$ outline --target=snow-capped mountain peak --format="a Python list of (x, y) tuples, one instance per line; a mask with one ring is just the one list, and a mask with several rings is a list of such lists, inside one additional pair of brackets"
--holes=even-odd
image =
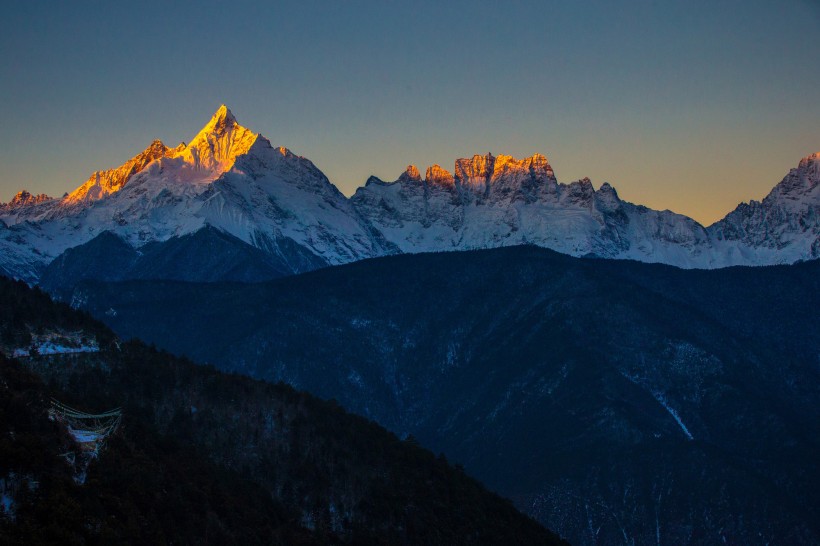
[(448, 171), (444, 169), (437, 164), (435, 164), (427, 168), (425, 176), (425, 182), (429, 185), (449, 186), (453, 186), (455, 182), (453, 175)]
[(221, 126), (226, 128), (230, 125), (237, 123), (237, 120), (229, 108), (225, 104), (221, 104), (206, 127), (207, 130), (209, 128), (216, 129)]
[(99, 200), (120, 190), (132, 176), (140, 172), (151, 162), (181, 149), (180, 147), (173, 149), (165, 146), (163, 142), (156, 139), (142, 152), (138, 154), (117, 168), (96, 172), (82, 185), (73, 191), (63, 199), (63, 205), (75, 205)]
[[(107, 232), (136, 250), (150, 243), (162, 244), (200, 233), (222, 232), (239, 240), (231, 244), (247, 244), (268, 257), (266, 266), (281, 272), (298, 272), (330, 264), (342, 263), (389, 252), (363, 219), (358, 216), (349, 202), (312, 162), (282, 147), (274, 148), (268, 139), (240, 125), (230, 110), (223, 104), (190, 142), (171, 149), (156, 140), (148, 148), (118, 168), (94, 173), (90, 179), (64, 199), (18, 207), (12, 212), (6, 205), (0, 208), (0, 271), (34, 282), (44, 267), (66, 250), (88, 242)], [(227, 267), (218, 255), (210, 257), (220, 267)], [(185, 241), (210, 240), (206, 236)], [(199, 247), (191, 253), (210, 251)], [(24, 195), (18, 201), (32, 201)]]
[(180, 157), (193, 169), (218, 173), (225, 172), (231, 168), (237, 156), (247, 153), (256, 141), (259, 135), (240, 125), (230, 110), (225, 105), (221, 105), (210, 120), (184, 149), (172, 155), (172, 157)]
[(53, 198), (45, 194), (34, 195), (26, 190), (21, 190), (12, 198), (6, 206), (10, 208), (15, 208), (29, 206), (44, 202), (53, 199)]
[(455, 178), (460, 186), (474, 189), (485, 188), (489, 182), (494, 170), (495, 157), (490, 153), (483, 156), (479, 155), (475, 155), (471, 158), (461, 158), (456, 160), (455, 165)]
[(820, 152), (804, 157), (762, 201), (753, 201), (742, 203), (724, 218), (709, 227), (710, 234), (733, 253), (738, 263), (791, 263), (798, 260), (820, 258)]
[(811, 163), (817, 164), (818, 161), (820, 161), (820, 151), (819, 151), (802, 158), (799, 165), (802, 167)]
[(791, 200), (801, 200), (806, 196), (812, 193), (815, 188), (820, 184), (820, 152), (809, 155), (801, 159), (797, 167), (792, 169), (780, 183), (775, 186), (763, 201), (771, 201), (781, 198)]
[(541, 181), (555, 181), (554, 171), (545, 156), (538, 154), (520, 160), (508, 155), (502, 154), (498, 156), (489, 153), (485, 155), (475, 155), (471, 158), (460, 158), (455, 161), (455, 178), (461, 187), (489, 191), (489, 186), (502, 179), (509, 178), (519, 179), (523, 176), (532, 176)]
[(400, 176), (398, 180), (404, 182), (406, 181), (421, 182), (421, 177), (418, 168), (414, 165), (409, 165), (406, 169)]
[(802, 158), (796, 170), (795, 169), (798, 180), (802, 183), (802, 187), (808, 190), (816, 188), (820, 182), (820, 152), (817, 152), (806, 157)]
[(539, 178), (545, 178), (554, 179), (554, 174), (553, 170), (545, 156), (536, 153), (532, 156), (520, 160), (508, 155), (500, 155), (496, 157), (493, 163), (493, 170), (491, 180), (495, 180), (503, 176), (507, 176), (513, 173), (520, 173), (531, 174)]

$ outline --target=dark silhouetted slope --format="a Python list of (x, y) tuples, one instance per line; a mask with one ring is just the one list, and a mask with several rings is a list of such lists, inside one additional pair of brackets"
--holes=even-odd
[(633, 262), (577, 259), (530, 246), (485, 251), (399, 256), (366, 261), (257, 285), (204, 285), (162, 282), (83, 285), (74, 296), (123, 335), (135, 335), (204, 363), (269, 380), (282, 380), (324, 397), (335, 397), (344, 407), (373, 419), (402, 435), (412, 433), (424, 445), (443, 453), (576, 544), (617, 542), (625, 535), (639, 543), (654, 542), (659, 533), (663, 543), (757, 542), (812, 544), (818, 540), (820, 433), (820, 331), (815, 324), (820, 301), (820, 264), (696, 271)]
[[(65, 305), (52, 303), (43, 292), (0, 278), (0, 334), (3, 354), (22, 352), (21, 364), (0, 356), (0, 475), (13, 519), (0, 517), (0, 540), (12, 543), (363, 544), (557, 544), (561, 541), (505, 501), (411, 440), (403, 441), (366, 419), (346, 413), (337, 403), (322, 401), (288, 386), (270, 384), (200, 366), (135, 342), (119, 343), (104, 326)], [(72, 480), (73, 469), (60, 455), (75, 448), (65, 431), (46, 416), (49, 396), (90, 412), (122, 406), (123, 423), (97, 460), (92, 461), (82, 486)]]

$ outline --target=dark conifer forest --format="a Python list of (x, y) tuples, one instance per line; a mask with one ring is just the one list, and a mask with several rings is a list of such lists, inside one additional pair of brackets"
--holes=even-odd
[[(99, 351), (40, 355), (34, 350), (16, 360), (0, 355), (0, 470), (4, 502), (0, 525), (0, 544), (557, 544), (559, 539), (446, 460), (420, 447), (412, 437), (402, 440), (368, 420), (347, 413), (335, 401), (323, 401), (283, 384), (270, 384), (200, 366), (135, 341), (121, 343), (104, 325), (24, 284), (4, 279), (0, 281), (0, 330), (4, 353), (46, 336), (67, 343), (79, 336)], [(98, 458), (91, 461), (82, 483), (77, 483), (77, 470), (65, 457), (78, 448), (64, 427), (48, 417), (50, 398), (91, 413), (121, 406), (122, 425), (107, 441)]]
[(135, 336), (220, 369), (293, 385), (375, 420), (402, 437), (411, 434), (424, 446), (441, 453), (553, 530), (577, 544), (621, 544), (625, 536), (637, 543), (708, 544), (718, 541), (814, 544), (820, 539), (820, 442), (820, 327), (820, 261), (792, 265), (696, 270), (618, 260), (579, 259), (529, 245), (487, 250), (395, 256), (368, 260), (258, 284), (151, 281), (81, 283), (70, 296), (125, 338)]

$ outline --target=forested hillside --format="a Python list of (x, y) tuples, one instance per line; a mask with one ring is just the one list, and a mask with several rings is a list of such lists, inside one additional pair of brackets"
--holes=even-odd
[[(557, 538), (446, 461), (419, 447), (413, 438), (402, 440), (366, 419), (348, 414), (334, 402), (325, 402), (281, 384), (274, 385), (196, 365), (135, 341), (121, 344), (103, 325), (19, 283), (0, 279), (1, 331), (5, 353), (25, 348), (29, 356), (0, 360), (3, 395), (0, 399), (0, 475), (3, 485), (4, 512), (0, 536), (5, 543), (40, 543), (329, 544), (559, 544)], [(64, 453), (77, 448), (63, 427), (48, 418), (49, 397), (91, 413), (122, 406), (123, 422), (97, 459), (91, 462), (83, 484), (78, 484)], [(79, 335), (85, 344), (53, 354), (40, 354), (42, 347), (67, 347)]]

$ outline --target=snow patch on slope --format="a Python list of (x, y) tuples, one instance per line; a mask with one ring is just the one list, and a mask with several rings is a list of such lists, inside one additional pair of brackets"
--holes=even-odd
[(664, 394), (658, 391), (652, 391), (653, 396), (667, 411), (674, 419), (677, 423), (685, 435), (690, 440), (694, 440), (694, 437), (684, 423), (676, 410), (670, 406)]

